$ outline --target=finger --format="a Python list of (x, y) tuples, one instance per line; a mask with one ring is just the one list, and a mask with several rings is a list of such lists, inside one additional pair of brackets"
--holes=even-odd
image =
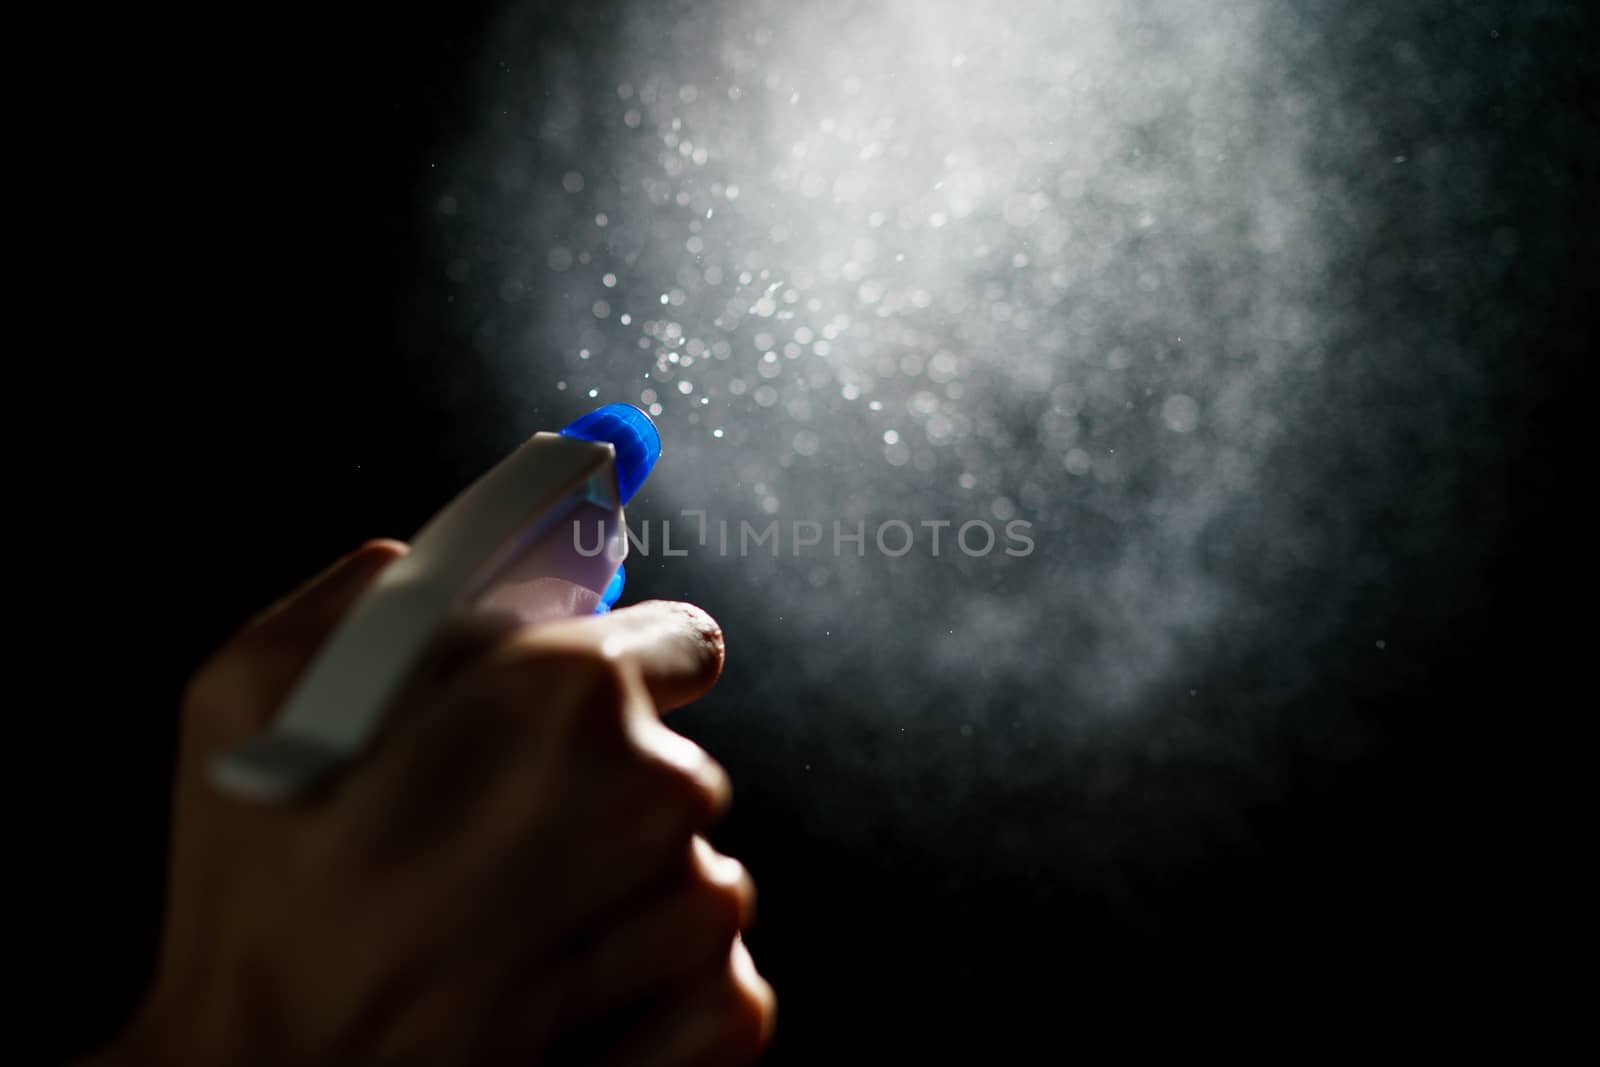
[(721, 671), (726, 653), (722, 631), (716, 621), (699, 607), (682, 602), (648, 601), (603, 615), (553, 622), (529, 631), (528, 639), (544, 646), (590, 648), (609, 658), (626, 659), (636, 664), (658, 709), (665, 712), (697, 699), (711, 688)]
[(204, 664), (191, 681), (186, 700), (190, 749), (203, 753), (235, 744), (265, 728), (294, 684), (348, 610), (386, 567), (405, 554), (408, 546), (396, 541), (369, 541), (254, 618), (234, 639)]
[(246, 627), (247, 632), (265, 632), (277, 636), (289, 632), (314, 648), (320, 645), (381, 571), (410, 550), (404, 542), (388, 539), (374, 539), (363, 544), (257, 615)]
[[(449, 686), (452, 679), (466, 670), (483, 655), (523, 630), (525, 626), (516, 615), (496, 610), (473, 610), (452, 615), (435, 633), (413, 667), (403, 690), (412, 695), (414, 704), (437, 696), (440, 689)], [(416, 686), (423, 686), (426, 693), (416, 693)]]
[(399, 707), (389, 730), (375, 744), (364, 773), (347, 784), (345, 809), (369, 850), (398, 857), (414, 854), (421, 841), (439, 841), (452, 858), (435, 864), (440, 879), (483, 878), (480, 914), (492, 915), (491, 897), (512, 910), (525, 910), (532, 892), (551, 931), (581, 931), (629, 897), (680, 871), (691, 840), (724, 813), (731, 797), (727, 774), (704, 750), (660, 723), (633, 663), (604, 657), (592, 649), (552, 648), (506, 642), (447, 687), (430, 708)]
[[(673, 733), (646, 712), (633, 716), (643, 730), (676, 740), (676, 747), (655, 743), (640, 746), (615, 767), (604, 762), (564, 768), (571, 772), (561, 795), (584, 817), (548, 829), (560, 843), (561, 867), (568, 874), (561, 892), (537, 866), (521, 871), (534, 882), (523, 893), (538, 892), (547, 915), (564, 917), (565, 928), (576, 931), (596, 929), (613, 922), (619, 911), (682, 873), (685, 855), (695, 835), (703, 832), (727, 810), (730, 794), (727, 774), (704, 750)], [(506, 884), (515, 884), (519, 869), (503, 857), (500, 868)], [(525, 826), (548, 822), (549, 815), (529, 810), (520, 820)], [(497, 854), (508, 858), (518, 837), (513, 831)], [(510, 812), (520, 798), (505, 795), (495, 806)]]
[(619, 1043), (594, 1062), (613, 1067), (744, 1067), (757, 1059), (771, 1039), (776, 1015), (776, 998), (770, 986), (759, 974), (742, 940), (734, 942), (726, 957), (681, 991), (650, 1009)]
[(686, 875), (670, 891), (608, 928), (598, 939), (582, 947), (573, 968), (566, 1013), (571, 1022), (585, 1022), (604, 1012), (664, 991), (686, 978), (726, 958), (734, 939), (748, 926), (754, 914), (755, 888), (747, 872), (738, 861), (715, 851), (703, 837), (693, 838)]

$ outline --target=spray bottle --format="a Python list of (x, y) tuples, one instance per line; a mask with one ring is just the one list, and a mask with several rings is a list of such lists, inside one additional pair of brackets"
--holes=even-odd
[(386, 707), (444, 621), (463, 611), (510, 612), (526, 622), (608, 610), (621, 593), (628, 540), (623, 508), (648, 475), (661, 451), (659, 434), (647, 414), (629, 405), (612, 403), (587, 414), (558, 432), (538, 432), (435, 515), (414, 538), (410, 553), (390, 565), (347, 614), (295, 686), (268, 732), (220, 756), (209, 770), (214, 784), (228, 794), (261, 802), (285, 801), (301, 794), (357, 758), (378, 731)]

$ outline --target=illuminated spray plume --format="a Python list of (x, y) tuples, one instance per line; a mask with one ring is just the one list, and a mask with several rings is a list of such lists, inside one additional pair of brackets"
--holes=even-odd
[[(1400, 560), (1433, 551), (1448, 512), (1397, 480), (1390, 447), (1402, 434), (1418, 467), (1449, 476), (1449, 425), (1467, 433), (1483, 418), (1456, 340), (1393, 315), (1384, 290), (1356, 293), (1371, 269), (1407, 285), (1423, 280), (1413, 248), (1386, 246), (1364, 204), (1382, 183), (1450, 172), (1449, 145), (1389, 143), (1341, 80), (1340, 55), (1373, 26), (1320, 24), (1279, 4), (917, 2), (637, 4), (550, 17), (512, 6), (485, 48), (477, 131), (444, 166), (433, 218), (460, 332), (523, 399), (635, 402), (657, 417), (668, 452), (645, 506), (658, 522), (903, 523), (920, 536), (909, 553), (690, 553), (668, 593), (699, 595), (740, 630), (741, 686), (762, 700), (775, 773), (793, 774), (779, 753), (810, 736), (819, 698), (836, 730), (853, 719), (865, 765), (912, 732), (919, 747), (894, 766), (939, 766), (942, 797), (953, 804), (994, 779), (1047, 798), (1075, 753), (1124, 751), (1239, 770), (1271, 787), (1258, 753), (1282, 743), (1337, 758), (1360, 740), (1350, 723), (1307, 702), (1320, 656), (1381, 656), (1382, 621), (1350, 626), (1361, 599)], [(1031, 524), (1028, 555), (932, 556), (922, 519)], [(1274, 677), (1219, 683), (1218, 673), (1271, 656)], [(1075, 790), (1119, 790), (1127, 780), (1114, 759)], [(1228, 726), (1197, 726), (1213, 698), (1229, 705)], [(920, 793), (885, 785), (885, 808), (921, 804)], [(1432, 261), (1427, 270), (1503, 270), (1505, 264)]]

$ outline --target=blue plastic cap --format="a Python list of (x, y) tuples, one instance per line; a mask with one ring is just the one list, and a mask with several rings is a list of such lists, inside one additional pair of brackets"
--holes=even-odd
[(624, 566), (620, 565), (618, 569), (611, 579), (603, 593), (594, 613), (598, 615), (606, 613), (613, 607), (621, 595), (625, 584), (625, 575)]
[(563, 435), (584, 440), (609, 443), (614, 447), (617, 482), (621, 502), (625, 504), (645, 481), (661, 453), (661, 442), (659, 434), (651, 419), (644, 411), (626, 403), (612, 403), (601, 407), (577, 419), (559, 431)]

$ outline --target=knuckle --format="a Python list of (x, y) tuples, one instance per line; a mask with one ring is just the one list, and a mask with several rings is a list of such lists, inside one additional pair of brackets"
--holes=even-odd
[(587, 703), (609, 709), (620, 706), (627, 700), (630, 678), (621, 661), (593, 652), (577, 652), (566, 656), (567, 669), (571, 671), (572, 684)]
[(704, 823), (709, 824), (722, 818), (730, 807), (732, 792), (730, 777), (720, 764), (708, 755), (704, 755), (702, 766), (696, 779), (701, 807), (699, 814)]
[(552, 706), (564, 708), (583, 722), (603, 726), (619, 726), (629, 697), (631, 680), (623, 663), (588, 647), (546, 647), (531, 640), (515, 644), (501, 666), (504, 682), (520, 696), (543, 695)]
[(731, 943), (743, 927), (753, 906), (753, 884), (742, 872), (740, 877), (728, 880), (697, 879), (692, 910), (696, 927), (708, 941), (723, 947)]
[(746, 988), (735, 981), (729, 980), (725, 986), (718, 1013), (719, 1028), (722, 1032), (722, 1050), (726, 1057), (723, 1062), (731, 1064), (744, 1064), (752, 1062), (764, 1051), (773, 1018), (773, 1005), (768, 998)]
[(619, 661), (590, 648), (562, 648), (533, 653), (532, 664), (536, 673), (548, 680), (558, 678), (575, 693), (586, 700), (606, 704), (620, 702), (625, 695), (627, 684), (626, 672)]
[(492, 658), (496, 650), (518, 629), (512, 621), (489, 612), (479, 612), (468, 615), (452, 617), (431, 640), (418, 666), (415, 677), (446, 680)]
[[(676, 813), (689, 830), (701, 828), (720, 818), (730, 804), (731, 790), (727, 774), (721, 766), (700, 747), (676, 734), (672, 734), (674, 751), (670, 758), (643, 746), (640, 754), (646, 788), (652, 806)], [(665, 734), (672, 733), (658, 724), (654, 728)]]

